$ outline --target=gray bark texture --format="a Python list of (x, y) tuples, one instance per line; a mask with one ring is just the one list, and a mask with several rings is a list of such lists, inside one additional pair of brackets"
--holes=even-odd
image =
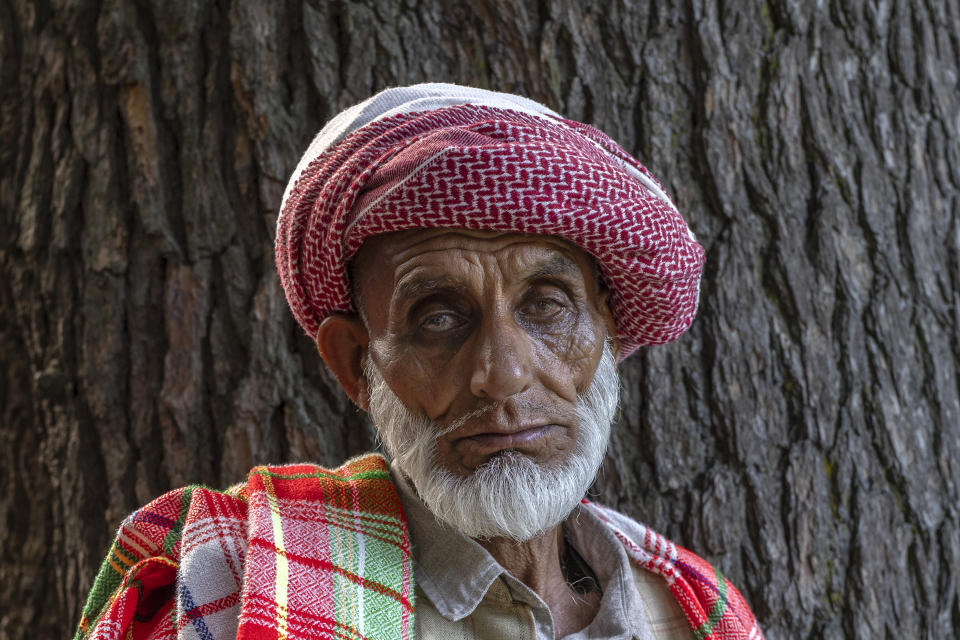
[(572, 0), (332, 1), (0, 0), (0, 638), (51, 638), (71, 635), (92, 578), (117, 525), (128, 512), (174, 486), (200, 482), (219, 487), (240, 480), (254, 463), (308, 460), (331, 464), (375, 446), (367, 420), (350, 404), (290, 315), (273, 266), (272, 239), (282, 188), (311, 137), (335, 112), (389, 85), (439, 79), (522, 93), (607, 131), (662, 179), (708, 252), (698, 320), (675, 344), (644, 350), (622, 365), (624, 406), (594, 498), (632, 515), (717, 564), (742, 590), (771, 638), (951, 638), (960, 636), (960, 239), (960, 5), (957, 0), (651, 0), (595, 2)]

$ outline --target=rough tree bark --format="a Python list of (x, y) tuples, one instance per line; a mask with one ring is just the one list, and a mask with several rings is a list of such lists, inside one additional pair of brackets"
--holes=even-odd
[(701, 311), (691, 331), (674, 345), (646, 350), (623, 365), (624, 409), (596, 495), (708, 556), (743, 589), (771, 637), (955, 637), (960, 634), (960, 463), (960, 148), (960, 10), (957, 0), (803, 0), (585, 2), (574, 0), (171, 2), (164, 0), (0, 0), (0, 386), (2, 485), (0, 496), (0, 637), (68, 636), (112, 531), (127, 512), (173, 486), (195, 481), (221, 486), (239, 480), (253, 463), (309, 459), (331, 464), (374, 445), (364, 417), (351, 407), (289, 315), (272, 263), (272, 234), (283, 185), (313, 133), (334, 112), (390, 84), (447, 79), (526, 94), (608, 131), (663, 178), (708, 252)]

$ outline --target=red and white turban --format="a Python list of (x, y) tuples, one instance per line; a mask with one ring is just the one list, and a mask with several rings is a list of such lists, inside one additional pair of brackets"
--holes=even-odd
[(277, 226), (276, 263), (289, 304), (300, 326), (313, 337), (326, 315), (352, 310), (347, 265), (368, 236), (419, 228), (462, 228), (548, 235), (573, 243), (593, 256), (611, 293), (610, 299), (623, 359), (638, 347), (671, 342), (687, 329), (695, 316), (704, 252), (653, 175), (607, 136), (593, 127), (563, 118), (542, 105), (518, 96), (446, 84), (425, 84), (386, 90), (339, 114), (321, 130), (301, 160), (286, 189)]

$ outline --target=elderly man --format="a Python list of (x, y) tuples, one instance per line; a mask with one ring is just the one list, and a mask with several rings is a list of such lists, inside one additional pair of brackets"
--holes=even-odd
[(311, 144), (287, 187), (277, 228), (277, 265), (292, 311), (351, 400), (370, 414), (392, 462), (371, 453), (332, 471), (311, 465), (255, 468), (246, 481), (224, 492), (194, 487), (164, 495), (126, 520), (94, 586), (77, 634), (83, 637), (316, 638), (761, 638), (760, 630), (738, 591), (709, 564), (623, 515), (582, 500), (602, 462), (618, 400), (616, 364), (640, 346), (670, 342), (687, 329), (695, 313), (703, 251), (651, 173), (602, 133), (521, 97), (450, 85), (430, 84), (387, 90), (333, 118)]

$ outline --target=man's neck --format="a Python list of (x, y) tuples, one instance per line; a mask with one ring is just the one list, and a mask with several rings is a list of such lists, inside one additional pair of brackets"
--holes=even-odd
[(570, 585), (563, 571), (562, 561), (566, 552), (561, 528), (559, 525), (547, 533), (524, 542), (518, 542), (504, 538), (476, 541), (484, 547), (502, 567), (537, 593), (550, 609), (554, 621), (556, 637), (560, 638), (586, 627), (592, 620), (599, 608), (600, 598), (598, 593), (577, 593)]

